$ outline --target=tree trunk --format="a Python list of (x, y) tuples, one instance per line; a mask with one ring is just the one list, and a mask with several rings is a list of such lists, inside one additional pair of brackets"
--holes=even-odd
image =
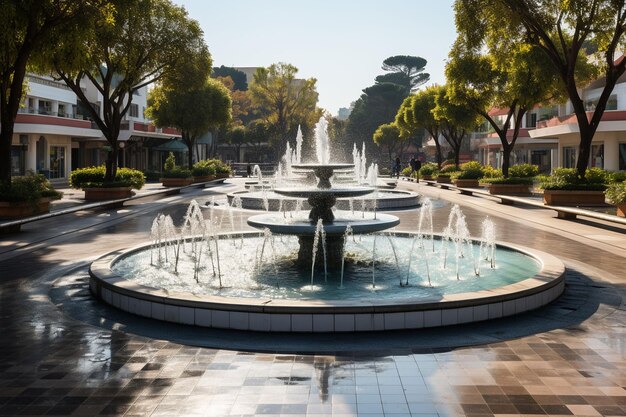
[(117, 170), (118, 148), (116, 142), (116, 146), (112, 146), (107, 155), (106, 163), (105, 167), (106, 167), (105, 179), (103, 180), (106, 182), (111, 182), (115, 181)]
[(504, 145), (504, 141), (503, 143), (503, 153), (502, 168), (502, 172), (505, 178), (508, 178), (509, 174), (510, 160), (510, 156), (512, 152), (513, 148), (512, 146)]
[(454, 160), (456, 169), (458, 170), (460, 165), (460, 152), (461, 142), (459, 141), (457, 142), (455, 142), (454, 151)]
[(3, 119), (0, 134), (0, 186), (11, 186), (11, 145), (13, 133), (13, 123), (5, 123)]

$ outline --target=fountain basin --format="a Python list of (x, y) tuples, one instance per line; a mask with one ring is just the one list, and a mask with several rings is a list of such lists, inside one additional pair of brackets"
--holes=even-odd
[[(149, 249), (150, 245), (145, 245), (129, 250), (110, 253), (96, 260), (90, 267), (90, 287), (92, 292), (103, 301), (125, 311), (154, 319), (206, 327), (256, 331), (285, 332), (343, 332), (412, 329), (450, 325), (493, 319), (512, 315), (535, 309), (549, 303), (563, 292), (565, 267), (557, 258), (549, 254), (510, 244), (498, 244), (502, 248), (521, 253), (533, 259), (539, 266), (538, 272), (520, 281), (495, 288), (415, 298), (408, 296), (390, 299), (374, 296), (368, 299), (281, 299), (264, 296), (256, 297), (228, 297), (210, 294), (202, 295), (181, 291), (171, 291), (149, 287), (126, 279), (112, 269), (117, 262), (139, 251)], [(241, 234), (221, 235), (220, 240), (237, 239)], [(245, 238), (258, 237), (258, 233), (245, 233)], [(408, 233), (396, 233), (397, 236), (413, 237)]]

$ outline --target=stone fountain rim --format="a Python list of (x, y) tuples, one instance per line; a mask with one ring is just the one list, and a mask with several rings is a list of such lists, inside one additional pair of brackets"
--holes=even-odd
[[(467, 308), (479, 308), (499, 305), (501, 318), (503, 305), (512, 302), (514, 314), (536, 308), (548, 303), (562, 293), (565, 274), (565, 266), (560, 260), (551, 254), (526, 247), (505, 242), (497, 242), (498, 247), (520, 252), (536, 260), (540, 265), (540, 271), (533, 276), (516, 283), (493, 289), (445, 295), (439, 298), (414, 300), (410, 299), (377, 302), (373, 301), (337, 300), (286, 300), (282, 299), (227, 297), (211, 295), (196, 295), (184, 292), (172, 292), (135, 283), (115, 273), (111, 268), (119, 259), (150, 247), (150, 243), (146, 243), (127, 249), (110, 252), (96, 259), (89, 267), (91, 291), (106, 302), (124, 310), (155, 318), (153, 313), (143, 314), (130, 306), (141, 302), (144, 309), (149, 307), (156, 309), (181, 308), (269, 315), (283, 314), (287, 315), (346, 314), (362, 315), (399, 313), (438, 312), (454, 309), (458, 311)], [(259, 232), (221, 233), (218, 238), (241, 237), (259, 236)], [(405, 237), (416, 236), (413, 232), (395, 232), (396, 235)], [(524, 300), (523, 306), (516, 307), (519, 300)], [(164, 319), (168, 321), (180, 321)]]

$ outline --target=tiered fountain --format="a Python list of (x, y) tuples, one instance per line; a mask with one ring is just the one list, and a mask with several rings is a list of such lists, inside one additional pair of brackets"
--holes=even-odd
[(321, 220), (326, 238), (323, 242), (317, 239), (320, 245), (324, 245), (326, 267), (336, 268), (343, 262), (344, 237), (348, 226), (353, 234), (366, 234), (389, 229), (399, 224), (399, 220), (396, 216), (374, 212), (360, 218), (347, 211), (339, 211), (335, 216), (333, 209), (338, 198), (352, 198), (369, 194), (375, 191), (375, 187), (355, 186), (333, 187), (330, 180), (336, 170), (345, 170), (354, 168), (354, 164), (330, 163), (330, 150), (327, 132), (327, 120), (322, 117), (316, 126), (315, 139), (318, 163), (298, 164), (291, 164), (291, 169), (313, 172), (318, 180), (316, 187), (293, 187), (275, 188), (274, 192), (280, 195), (295, 198), (306, 198), (311, 208), (307, 220), (286, 222), (282, 213), (275, 213), (256, 215), (248, 218), (248, 224), (259, 229), (268, 229), (274, 234), (297, 235), (299, 239), (298, 263), (310, 265), (316, 233), (320, 234), (318, 224)]
[[(202, 208), (195, 200), (190, 206), (181, 229), (177, 229), (169, 216), (159, 215), (152, 224), (152, 242), (133, 249), (106, 254), (91, 265), (91, 290), (100, 299), (122, 310), (155, 319), (208, 327), (258, 331), (295, 332), (339, 332), (408, 329), (467, 323), (518, 314), (547, 304), (561, 294), (564, 286), (564, 265), (553, 256), (526, 248), (496, 242), (493, 223), (487, 219), (483, 222), (481, 237), (471, 239), (465, 217), (458, 206), (452, 207), (447, 225), (440, 235), (434, 233), (431, 201), (425, 200), (416, 219), (417, 233), (385, 232), (400, 222), (397, 217), (375, 211), (333, 210), (337, 198), (365, 195), (375, 190), (367, 186), (332, 186), (331, 179), (338, 170), (353, 169), (352, 164), (330, 164), (324, 120), (317, 127), (317, 164), (291, 164), (290, 169), (314, 172), (319, 182), (313, 187), (279, 187), (274, 191), (297, 202), (306, 197), (311, 207), (310, 211), (282, 209), (250, 217), (247, 223), (263, 230), (259, 233), (244, 232), (236, 227), (233, 212), (241, 203), (236, 197), (218, 219), (214, 203)], [(233, 233), (219, 233), (224, 222), (230, 223)]]

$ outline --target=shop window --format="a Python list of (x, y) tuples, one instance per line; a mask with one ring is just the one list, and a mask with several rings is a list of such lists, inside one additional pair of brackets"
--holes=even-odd
[(51, 146), (49, 156), (50, 154), (50, 179), (65, 178), (65, 147), (55, 146)]
[(599, 168), (604, 168), (604, 144), (599, 144), (597, 145), (592, 145), (591, 150), (591, 155), (590, 157), (589, 166)]
[(576, 148), (574, 147), (563, 147), (563, 167), (568, 168), (572, 168), (576, 167)]
[(20, 176), (25, 175), (25, 146), (11, 146), (11, 176)]
[(619, 170), (621, 171), (626, 170), (626, 143), (620, 143), (619, 146)]

